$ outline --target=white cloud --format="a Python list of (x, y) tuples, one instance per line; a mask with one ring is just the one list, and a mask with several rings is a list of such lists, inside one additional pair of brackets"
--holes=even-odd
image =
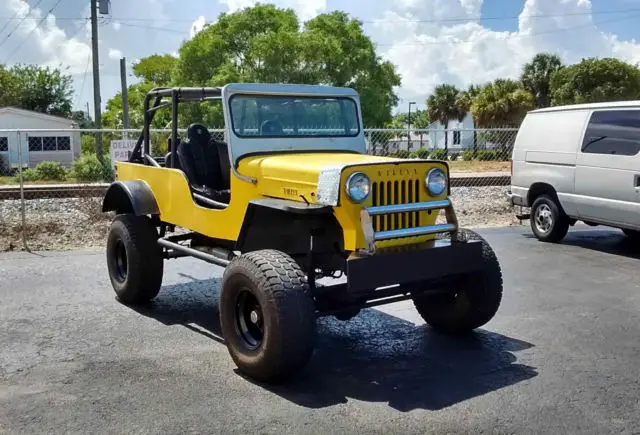
[(123, 56), (123, 55), (122, 51), (117, 49), (111, 48), (108, 53), (108, 57), (113, 60), (120, 60)]
[[(304, 21), (308, 20), (325, 11), (327, 7), (327, 0), (279, 0), (274, 2), (278, 7), (285, 8), (291, 8), (295, 10), (301, 20)], [(253, 6), (258, 3), (265, 3), (258, 0), (219, 0), (220, 4), (226, 4), (230, 12), (233, 12), (244, 8)]]
[(206, 23), (205, 17), (203, 16), (199, 16), (192, 24), (190, 30), (190, 38), (192, 38), (199, 32), (203, 29)]
[[(402, 76), (402, 87), (398, 93), (403, 100), (413, 99), (423, 104), (426, 98), (436, 85), (445, 82), (463, 87), (473, 83), (482, 83), (500, 77), (517, 78), (521, 72), (522, 65), (540, 51), (550, 51), (559, 54), (565, 62), (578, 62), (582, 57), (595, 56), (615, 56), (630, 62), (640, 62), (640, 45), (634, 41), (620, 41), (614, 36), (603, 33), (592, 20), (590, 0), (526, 0), (515, 32), (498, 32), (481, 26), (478, 21), (483, 0), (397, 0), (397, 7), (385, 11), (374, 25), (374, 40), (392, 43), (378, 46), (384, 57), (396, 64)], [(467, 22), (455, 22), (459, 17), (468, 17)], [(534, 17), (541, 15), (554, 15), (546, 18)]]
[(15, 29), (9, 39), (3, 38), (3, 43), (0, 49), (0, 63), (33, 63), (55, 67), (63, 65), (69, 68), (69, 72), (73, 74), (79, 73), (85, 70), (87, 58), (90, 54), (91, 50), (88, 44), (79, 40), (77, 34), (73, 38), (57, 25), (54, 15), (48, 15), (38, 27), (38, 24), (46, 14), (42, 10), (31, 8), (28, 3), (21, 0), (5, 0), (0, 3), (0, 16), (12, 16), (16, 14), (19, 19), (10, 25), (9, 29)]

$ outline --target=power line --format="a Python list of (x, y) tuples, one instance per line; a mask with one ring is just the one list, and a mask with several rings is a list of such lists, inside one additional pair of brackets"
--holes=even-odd
[[(57, 0), (53, 6), (42, 18), (37, 24), (25, 37), (22, 41), (6, 58), (4, 63), (6, 64), (13, 54), (19, 50), (24, 44), (35, 30), (37, 30), (40, 26), (46, 19), (56, 8), (61, 2), (63, 0)], [(40, 0), (39, 4), (43, 0)]]
[[(640, 8), (634, 8), (630, 9), (608, 10), (550, 14), (541, 14), (506, 16), (491, 16), (487, 17), (479, 16), (475, 17), (463, 16), (450, 18), (434, 19), (425, 19), (375, 20), (358, 20), (363, 23), (403, 23), (407, 22), (424, 23), (461, 22), (480, 20), (484, 21), (493, 20), (509, 20), (523, 18), (554, 18), (572, 16), (588, 16), (605, 15), (625, 13), (640, 12)], [(145, 22), (181, 22), (190, 23), (194, 21), (193, 19), (162, 19), (129, 17), (110, 17), (110, 20), (114, 21)], [(71, 17), (56, 17), (56, 20), (79, 21), (85, 21), (89, 18)], [(15, 17), (0, 17), (0, 20), (15, 20)]]
[[(2, 34), (7, 27), (9, 26), (10, 22), (17, 18), (17, 14), (18, 16), (18, 11), (16, 11), (11, 18), (7, 22), (0, 30), (0, 34)], [(27, 5), (28, 7), (28, 4)]]
[(89, 54), (87, 57), (87, 62), (84, 74), (83, 75), (82, 85), (80, 89), (80, 92), (77, 97), (77, 102), (81, 98), (84, 93), (84, 89), (89, 67), (91, 63), (91, 57)]
[[(510, 35), (507, 39), (525, 38), (527, 37), (558, 33), (576, 30), (583, 28), (587, 28), (596, 25), (595, 23), (590, 23), (588, 24), (564, 28), (527, 34), (520, 34)], [(423, 46), (449, 44), (465, 44), (474, 41), (468, 40), (457, 41), (455, 40), (447, 40), (443, 41), (422, 42), (410, 43), (404, 43), (396, 44), (392, 43), (382, 44), (375, 44), (378, 46)], [(603, 21), (599, 24), (611, 23), (640, 17), (640, 13)]]
[(26, 5), (30, 8), (29, 9), (25, 15), (18, 23), (9, 33), (6, 37), (1, 43), (0, 41), (0, 47), (2, 47), (9, 39), (13, 34), (30, 14), (35, 9), (41, 4), (43, 0), (39, 0), (37, 4), (33, 7), (28, 6), (28, 4)]

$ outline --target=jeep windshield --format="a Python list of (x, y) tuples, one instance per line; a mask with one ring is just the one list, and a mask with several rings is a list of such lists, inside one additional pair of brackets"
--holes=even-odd
[(359, 135), (360, 129), (356, 103), (352, 98), (346, 97), (256, 95), (235, 94), (230, 100), (230, 112), (233, 132), (240, 138), (255, 138), (259, 137), (282, 138), (291, 138), (354, 137)]

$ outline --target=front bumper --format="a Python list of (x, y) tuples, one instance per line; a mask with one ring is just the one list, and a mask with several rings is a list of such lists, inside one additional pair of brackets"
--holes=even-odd
[(482, 242), (474, 240), (465, 242), (458, 242), (445, 239), (432, 241), (432, 246), (419, 248), (400, 252), (380, 253), (370, 256), (355, 256), (347, 260), (346, 270), (348, 291), (352, 294), (369, 292), (381, 287), (407, 284), (424, 281), (432, 281), (454, 275), (475, 272), (482, 268)]
[(507, 196), (508, 196), (510, 205), (516, 210), (516, 217), (522, 220), (529, 219), (531, 214), (524, 210), (530, 206), (527, 203), (527, 190), (520, 188), (516, 188), (512, 186), (508, 189)]

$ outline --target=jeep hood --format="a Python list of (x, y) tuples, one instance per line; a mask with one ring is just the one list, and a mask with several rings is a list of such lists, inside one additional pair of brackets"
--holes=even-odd
[(398, 161), (395, 158), (349, 153), (332, 153), (299, 153), (249, 157), (241, 161), (238, 169), (240, 173), (258, 180), (257, 185), (260, 194), (268, 196), (293, 199), (301, 201), (303, 196), (311, 203), (319, 202), (334, 206), (333, 201), (325, 202), (323, 196), (323, 186), (318, 184), (326, 184), (321, 179), (326, 178), (332, 178), (333, 185), (344, 166)]

